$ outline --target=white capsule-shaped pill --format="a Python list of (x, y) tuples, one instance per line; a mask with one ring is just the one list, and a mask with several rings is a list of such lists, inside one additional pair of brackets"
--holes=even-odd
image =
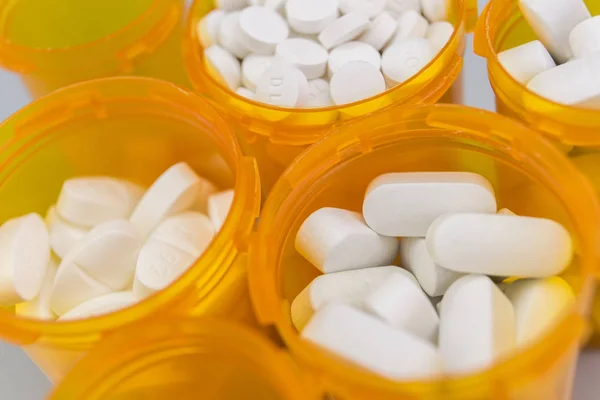
[(224, 191), (220, 192), (214, 194), (209, 197), (208, 206), (208, 215), (213, 223), (214, 227), (217, 232), (221, 229), (226, 219), (232, 204), (234, 196), (234, 189)]
[(202, 182), (200, 178), (188, 164), (184, 162), (180, 162), (170, 167), (162, 174), (157, 179), (147, 191), (141, 199), (131, 215), (130, 220), (138, 229), (142, 237), (147, 237), (154, 228), (167, 216), (180, 212), (188, 210), (196, 201)]
[(394, 38), (392, 39), (392, 43), (398, 43), (409, 38), (424, 38), (427, 32), (429, 25), (428, 21), (419, 13), (413, 10), (409, 10), (401, 14), (398, 19), (396, 32)]
[(490, 367), (515, 348), (515, 318), (512, 304), (490, 278), (480, 275), (469, 275), (461, 278), (452, 284), (446, 293), (440, 305), (439, 349), (442, 356), (446, 372), (451, 374), (470, 373)]
[(240, 26), (240, 11), (235, 11), (225, 15), (219, 27), (218, 40), (219, 45), (237, 58), (242, 59), (248, 55), (251, 51), (242, 40), (242, 34)]
[(359, 36), (357, 40), (361, 41), (370, 45), (379, 51), (393, 38), (397, 28), (397, 22), (389, 13), (384, 11), (376, 17), (362, 35)]
[(323, 79), (316, 79), (308, 81), (308, 100), (306, 106), (318, 108), (323, 107), (328, 107), (333, 105), (330, 93), (330, 83)]
[(425, 35), (425, 37), (431, 45), (434, 53), (436, 54), (444, 48), (449, 41), (452, 36), (454, 32), (454, 26), (446, 21), (438, 21), (430, 24)]
[(189, 253), (198, 258), (205, 250), (211, 242), (215, 234), (215, 229), (213, 224), (207, 216), (201, 213), (195, 212), (185, 212), (183, 213), (174, 215), (161, 222), (151, 235), (150, 239), (160, 240)]
[(140, 298), (144, 298), (167, 287), (189, 269), (197, 258), (191, 254), (179, 248), (159, 240), (153, 239), (149, 239), (144, 245), (140, 251), (135, 272), (135, 276), (133, 284), (133, 292)]
[(435, 347), (429, 342), (402, 330), (398, 330), (371, 316), (344, 304), (331, 302), (318, 311), (302, 332), (301, 337), (349, 361), (391, 380), (404, 381), (434, 378), (441, 373), (441, 359)]
[(239, 86), (241, 81), (241, 73), (239, 61), (230, 53), (219, 45), (213, 45), (204, 51), (205, 62), (207, 69), (212, 76), (219, 81), (225, 83), (231, 90)]
[(318, 38), (321, 44), (328, 50), (334, 47), (357, 38), (360, 35), (367, 29), (370, 23), (369, 18), (363, 14), (358, 12), (351, 12), (337, 19), (331, 23), (319, 34)]
[(46, 219), (49, 235), (49, 241), (52, 251), (61, 259), (65, 257), (66, 255), (73, 247), (89, 230), (89, 229), (77, 226), (64, 221), (58, 214), (54, 206), (52, 206), (48, 211)]
[(398, 18), (401, 14), (407, 11), (412, 10), (419, 13), (421, 12), (421, 0), (388, 0), (386, 5), (386, 9), (394, 18)]
[(295, 327), (299, 330), (303, 329), (315, 312), (331, 301), (341, 302), (360, 309), (364, 308), (364, 301), (369, 294), (394, 274), (399, 274), (405, 276), (409, 279), (416, 279), (409, 272), (396, 266), (377, 267), (329, 273), (318, 276), (296, 296), (291, 306), (291, 317)]
[(356, 12), (360, 13), (364, 15), (368, 18), (373, 18), (380, 14), (385, 8), (386, 4), (388, 0), (339, 0), (339, 8), (342, 13), (345, 14)]
[(381, 235), (403, 237), (425, 237), (429, 226), (440, 216), (447, 213), (465, 212), (496, 213), (496, 202), (491, 184), (482, 176), (474, 173), (466, 172), (407, 172), (405, 173), (388, 173), (375, 178), (368, 186), (363, 204), (363, 215), (370, 228)]
[(324, 75), (328, 59), (328, 53), (326, 49), (318, 43), (307, 39), (299, 38), (292, 38), (285, 40), (277, 45), (275, 53), (278, 58), (296, 67), (304, 74), (307, 79), (317, 79)]
[(113, 219), (128, 218), (143, 193), (143, 188), (126, 181), (109, 177), (82, 177), (65, 180), (56, 204), (56, 210), (62, 219), (76, 225), (90, 228), (100, 223)]
[(388, 85), (395, 86), (408, 80), (415, 75), (433, 59), (434, 55), (432, 47), (428, 40), (421, 38), (409, 38), (399, 42), (395, 42), (384, 51), (382, 57), (382, 71), (386, 78)]
[(569, 35), (572, 29), (576, 27), (579, 23), (591, 17), (590, 13), (587, 8), (583, 0), (519, 0), (519, 6), (523, 15), (535, 33), (538, 38), (545, 46), (557, 62), (563, 63), (569, 60), (573, 55), (569, 42)]
[(270, 55), (274, 53), (276, 45), (288, 38), (289, 34), (289, 28), (286, 22), (280, 14), (270, 8), (257, 6), (252, 6), (244, 9), (240, 14), (239, 23), (242, 43), (252, 52), (257, 54)]
[(449, 0), (421, 0), (422, 12), (425, 17), (431, 22), (443, 21), (447, 20), (449, 16), (449, 12), (451, 5)]
[(250, 54), (243, 60), (241, 65), (242, 77), (242, 81), (245, 87), (254, 91), (256, 90), (259, 79), (264, 73), (274, 62), (274, 57), (255, 54)]
[(396, 239), (379, 235), (368, 227), (359, 213), (342, 209), (326, 207), (315, 211), (303, 222), (298, 231), (295, 241), (295, 249), (322, 272), (326, 273), (390, 265), (395, 257), (398, 249), (398, 243)]
[(305, 105), (308, 100), (308, 82), (304, 74), (295, 67), (284, 62), (274, 62), (261, 76), (257, 82), (256, 95), (256, 99), (261, 102), (281, 107), (300, 107)]
[(371, 64), (379, 70), (381, 66), (381, 55), (375, 48), (368, 44), (358, 41), (352, 41), (343, 44), (335, 48), (330, 52), (327, 64), (330, 78), (344, 66), (350, 62), (355, 61), (363, 61)]
[(197, 34), (201, 44), (203, 48), (207, 48), (217, 43), (220, 25), (226, 14), (224, 10), (220, 9), (216, 9), (211, 11), (207, 14), (198, 22), (197, 27)]
[(458, 273), (441, 267), (434, 262), (428, 252), (424, 238), (407, 238), (400, 240), (400, 253), (403, 266), (412, 272), (425, 292), (432, 297), (440, 296), (444, 294), (451, 284), (464, 274)]
[(429, 298), (423, 291), (413, 277), (408, 277), (402, 274), (393, 274), (370, 294), (364, 300), (365, 309), (391, 326), (417, 336), (432, 343), (436, 343), (439, 323), (439, 317)]
[(348, 104), (370, 98), (384, 92), (386, 89), (385, 79), (379, 69), (371, 63), (363, 61), (351, 61), (342, 66), (338, 71), (333, 74), (330, 83), (330, 92), (333, 102), (337, 105)]
[(33, 300), (41, 290), (48, 266), (50, 253), (48, 233), (43, 219), (38, 214), (33, 213), (11, 219), (3, 223), (0, 229), (0, 305), (11, 305), (25, 301)]
[(58, 320), (61, 321), (66, 321), (91, 318), (115, 312), (122, 309), (135, 305), (140, 299), (130, 291), (123, 291), (121, 292), (110, 293), (89, 300), (76, 306), (61, 316)]
[(569, 36), (569, 42), (573, 55), (578, 58), (600, 52), (600, 16), (596, 16), (589, 19), (585, 19), (573, 28)]
[(20, 317), (45, 320), (52, 320), (56, 319), (56, 315), (52, 310), (50, 300), (54, 284), (54, 281), (58, 265), (57, 261), (50, 257), (46, 272), (40, 292), (33, 300), (20, 303), (15, 306), (15, 314)]
[(466, 213), (462, 214), (446, 214), (435, 220), (427, 232), (427, 248), (433, 260), (443, 267), (457, 272), (481, 274), (497, 276), (546, 277), (559, 274), (568, 266), (572, 258), (573, 248), (570, 234), (562, 225), (550, 219), (492, 214), (483, 214)]
[(595, 109), (600, 108), (600, 69), (600, 53), (595, 53), (588, 56), (576, 59), (543, 72), (531, 79), (527, 85), (528, 89), (539, 95), (557, 103)]
[(287, 19), (291, 28), (300, 33), (307, 34), (318, 34), (331, 23), (336, 20), (339, 14), (338, 12), (339, 0), (288, 0), (285, 5)]
[(243, 8), (247, 6), (249, 1), (245, 0), (216, 0), (216, 7), (223, 10), (228, 11), (238, 10)]
[(528, 83), (535, 76), (556, 66), (556, 64), (550, 54), (544, 46), (539, 40), (535, 40), (502, 52), (498, 53), (498, 59), (503, 68), (516, 80), (524, 84)]

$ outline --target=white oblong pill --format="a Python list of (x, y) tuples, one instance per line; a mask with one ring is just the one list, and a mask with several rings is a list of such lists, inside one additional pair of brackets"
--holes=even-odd
[(527, 88), (535, 93), (552, 101), (562, 104), (591, 108), (600, 108), (600, 73), (600, 53), (596, 53), (582, 58), (578, 58), (566, 63), (547, 70), (537, 75), (528, 82)]
[(249, 1), (245, 0), (216, 0), (216, 7), (223, 10), (228, 11), (238, 10), (243, 8), (247, 6)]
[(298, 231), (295, 241), (295, 249), (322, 272), (326, 273), (390, 265), (395, 257), (398, 249), (398, 243), (396, 239), (379, 235), (368, 227), (359, 213), (337, 208), (326, 207), (315, 211), (303, 222)]
[(431, 22), (435, 22), (447, 20), (449, 17), (449, 12), (451, 5), (449, 0), (421, 0), (422, 11), (424, 16)]
[(354, 39), (363, 33), (368, 27), (370, 23), (368, 17), (361, 13), (356, 12), (352, 12), (341, 17), (331, 23), (319, 34), (318, 38), (321, 44), (328, 50), (334, 47)]
[(516, 80), (524, 84), (528, 83), (534, 77), (539, 74), (556, 66), (556, 64), (550, 54), (539, 40), (535, 40), (502, 52), (498, 53), (498, 59), (503, 68)]
[(332, 100), (336, 105), (347, 104), (363, 100), (382, 93), (386, 90), (386, 85), (385, 80), (379, 69), (370, 63), (362, 61), (352, 61), (342, 66), (332, 77), (330, 83), (330, 91)]
[(412, 10), (419, 13), (421, 12), (421, 0), (388, 0), (386, 7), (386, 11), (390, 13), (392, 17), (397, 18), (403, 13), (407, 11)]
[(56, 315), (52, 310), (50, 300), (54, 284), (54, 281), (58, 265), (57, 261), (50, 257), (41, 289), (38, 295), (32, 300), (15, 305), (15, 314), (21, 317), (45, 320), (52, 320), (56, 319)]
[(434, 53), (436, 54), (444, 48), (449, 41), (452, 36), (454, 32), (454, 26), (446, 21), (438, 21), (430, 24), (424, 37), (430, 42)]
[(397, 43), (409, 38), (424, 38), (427, 32), (429, 25), (428, 21), (419, 13), (413, 10), (409, 10), (401, 14), (398, 20), (396, 33), (391, 43)]
[(288, 0), (285, 5), (286, 13), (289, 24), (296, 32), (307, 34), (318, 34), (331, 23), (336, 20), (339, 14), (338, 12), (339, 0)]
[(42, 217), (34, 213), (11, 219), (3, 223), (0, 229), (0, 305), (12, 305), (20, 302), (33, 300), (40, 292), (48, 266), (50, 251), (48, 233)]
[(381, 55), (375, 48), (368, 44), (358, 41), (352, 41), (343, 44), (333, 49), (329, 54), (329, 58), (327, 63), (329, 76), (332, 77), (334, 73), (338, 72), (342, 67), (352, 61), (363, 61), (371, 64), (379, 70), (381, 66)]
[(364, 303), (365, 309), (391, 326), (412, 334), (433, 343), (437, 341), (439, 318), (436, 310), (429, 298), (423, 291), (414, 278), (399, 274), (392, 274), (384, 282), (365, 298)]
[(167, 243), (150, 238), (142, 248), (138, 257), (133, 286), (133, 292), (140, 298), (144, 298), (167, 287), (189, 269), (193, 264), (197, 257)]
[(205, 62), (208, 70), (217, 80), (225, 83), (230, 89), (234, 89), (240, 85), (241, 75), (240, 63), (233, 55), (219, 45), (214, 45), (204, 50)]
[(227, 14), (223, 19), (219, 27), (218, 39), (218, 43), (221, 47), (240, 59), (242, 59), (251, 52), (250, 50), (242, 40), (242, 36), (240, 24), (240, 11), (235, 11)]
[(256, 95), (256, 99), (264, 103), (282, 107), (299, 107), (305, 105), (308, 99), (308, 83), (304, 74), (296, 68), (284, 62), (274, 62), (261, 76), (257, 82)]
[(572, 258), (573, 248), (570, 234), (562, 225), (550, 219), (492, 214), (447, 214), (435, 220), (427, 232), (427, 248), (433, 260), (443, 267), (457, 272), (482, 274), (496, 276), (545, 277), (561, 273), (569, 264)]
[(583, 0), (519, 0), (519, 6), (523, 15), (539, 39), (545, 46), (557, 62), (563, 63), (569, 60), (573, 55), (569, 42), (569, 35), (572, 29), (576, 27), (579, 23), (587, 19), (592, 18)]
[(137, 228), (143, 237), (147, 237), (154, 228), (159, 224), (161, 220), (170, 215), (179, 212), (188, 210), (195, 203), (201, 184), (201, 179), (188, 164), (184, 162), (180, 162), (168, 168), (152, 185), (146, 192), (141, 199), (131, 215), (130, 220)]
[(400, 240), (400, 253), (402, 261), (402, 266), (406, 268), (412, 272), (425, 292), (432, 297), (440, 296), (444, 294), (452, 283), (462, 276), (463, 274), (452, 271), (439, 266), (433, 261), (428, 252), (426, 245), (426, 240), (423, 238), (407, 238)]
[(73, 247), (90, 229), (76, 226), (65, 221), (58, 215), (54, 206), (52, 206), (48, 211), (46, 218), (49, 235), (49, 243), (52, 250), (59, 258), (63, 259)]
[(400, 274), (414, 280), (414, 276), (407, 271), (397, 266), (383, 266), (377, 267), (329, 273), (318, 276), (297, 295), (291, 306), (291, 316), (294, 326), (299, 330), (303, 329), (315, 312), (331, 301), (341, 302), (360, 309), (364, 308), (364, 300), (374, 289), (378, 287), (393, 274)]
[(368, 18), (373, 18), (380, 14), (384, 9), (388, 0), (339, 0), (339, 8), (342, 13), (345, 14), (356, 12), (360, 13), (364, 15)]
[(64, 182), (56, 204), (56, 209), (61, 218), (73, 224), (85, 227), (92, 227), (100, 223), (119, 218), (128, 218), (143, 193), (143, 188), (126, 181), (110, 177), (80, 177), (67, 180)]
[(274, 57), (255, 54), (251, 54), (242, 61), (241, 69), (242, 71), (242, 81), (245, 87), (254, 91), (256, 89), (259, 79), (264, 73), (274, 62)]
[(76, 306), (57, 319), (60, 321), (66, 321), (80, 319), (85, 319), (99, 316), (115, 312), (122, 309), (129, 307), (137, 303), (139, 299), (130, 291), (124, 291), (122, 292), (117, 292), (104, 295), (91, 299)]
[(216, 9), (211, 11), (207, 14), (198, 22), (197, 27), (197, 34), (201, 44), (203, 48), (207, 48), (217, 43), (220, 25), (226, 14), (225, 10)]
[(318, 345), (345, 359), (386, 378), (399, 381), (427, 379), (433, 378), (441, 373), (442, 366), (440, 357), (435, 346), (428, 342), (402, 330), (395, 329), (374, 317), (364, 313), (344, 304), (331, 302), (318, 311), (302, 332), (302, 338)]
[(432, 60), (435, 55), (429, 41), (423, 38), (409, 38), (402, 41), (392, 44), (383, 52), (382, 59), (382, 71), (389, 85), (393, 86), (404, 82), (411, 78), (415, 75)]
[(274, 53), (276, 45), (288, 38), (289, 34), (289, 28), (286, 22), (280, 14), (270, 8), (257, 6), (252, 6), (244, 9), (240, 14), (239, 23), (242, 43), (255, 54), (271, 55)]
[(212, 240), (215, 234), (215, 229), (213, 224), (207, 216), (201, 213), (195, 212), (185, 212), (183, 213), (174, 215), (164, 220), (151, 234), (150, 238), (164, 242), (187, 252), (198, 258), (206, 249)]
[(375, 18), (361, 36), (359, 36), (357, 40), (361, 41), (370, 45), (379, 51), (393, 38), (397, 28), (397, 21), (387, 12), (383, 12)]
[(482, 176), (474, 173), (466, 172), (407, 172), (405, 173), (390, 173), (381, 175), (373, 180), (367, 188), (363, 205), (363, 215), (370, 228), (382, 235), (401, 237), (425, 237), (429, 226), (440, 216), (447, 213), (465, 212), (496, 213), (496, 202), (491, 184)]
[(522, 279), (503, 286), (504, 292), (513, 305), (516, 322), (516, 340), (518, 346), (526, 346), (541, 338), (557, 323), (559, 318), (573, 306), (576, 300), (573, 290), (566, 281), (559, 277), (551, 277), (544, 279)]
[(452, 284), (446, 293), (440, 306), (439, 349), (444, 361), (445, 371), (454, 374), (475, 372), (492, 366), (515, 347), (515, 318), (512, 304), (489, 277), (478, 275), (469, 275), (461, 278)]
[(308, 81), (308, 87), (309, 91), (308, 96), (307, 107), (328, 107), (333, 105), (330, 93), (330, 85), (326, 80), (322, 79), (316, 79)]
[(234, 196), (234, 191), (235, 190), (232, 189), (216, 193), (210, 196), (208, 202), (208, 214), (217, 232), (220, 230), (226, 219), (232, 204)]
[(275, 52), (278, 58), (296, 67), (304, 74), (307, 79), (316, 79), (324, 75), (327, 64), (328, 57), (328, 53), (326, 49), (318, 43), (310, 40), (299, 38), (293, 38), (285, 40), (277, 45)]
[(573, 28), (569, 35), (569, 42), (572, 52), (575, 57), (583, 57), (600, 51), (600, 16), (596, 16), (589, 19), (585, 19)]

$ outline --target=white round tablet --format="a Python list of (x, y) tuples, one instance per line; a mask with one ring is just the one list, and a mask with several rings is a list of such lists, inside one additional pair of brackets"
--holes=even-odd
[(382, 70), (389, 84), (396, 85), (408, 80), (416, 74), (426, 65), (431, 61), (434, 55), (429, 41), (423, 38), (410, 38), (392, 45), (384, 51), (382, 58)]
[(446, 21), (442, 21), (438, 22), (435, 22), (429, 25), (427, 32), (425, 36), (429, 41), (432, 46), (434, 52), (437, 53), (444, 47), (445, 47), (454, 32), (454, 26)]
[(226, 14), (224, 10), (216, 9), (207, 14), (198, 22), (197, 27), (197, 34), (201, 44), (205, 49), (217, 43), (220, 25)]
[(401, 14), (397, 21), (398, 27), (395, 35), (391, 42), (394, 43), (402, 41), (408, 38), (418, 37), (422, 38), (426, 35), (429, 25), (428, 21), (419, 13), (413, 10), (409, 10)]
[(267, 56), (255, 54), (251, 54), (244, 59), (241, 65), (242, 75), (242, 81), (245, 87), (252, 90), (256, 90), (257, 82), (260, 77), (272, 64), (274, 60), (274, 56)]
[(328, 73), (330, 77), (335, 73), (343, 66), (352, 61), (362, 61), (370, 63), (378, 69), (381, 67), (381, 55), (375, 48), (365, 43), (357, 41), (351, 41), (343, 44), (333, 49), (329, 55), (328, 66)]
[(352, 61), (341, 67), (333, 76), (330, 82), (331, 97), (336, 105), (351, 103), (369, 98), (385, 91), (386, 87), (385, 81), (383, 76), (378, 68), (367, 62), (361, 61)]
[(238, 58), (242, 59), (250, 53), (250, 51), (241, 40), (241, 31), (239, 22), (240, 20), (240, 11), (236, 11), (228, 14), (223, 18), (219, 27), (218, 42), (220, 46)]
[(306, 105), (308, 107), (328, 107), (333, 105), (333, 101), (331, 100), (330, 89), (330, 85), (326, 80), (322, 79), (316, 79), (308, 81), (309, 96), (308, 94), (308, 101)]
[(347, 14), (353, 12), (358, 12), (364, 15), (368, 18), (372, 18), (376, 16), (381, 13), (384, 9), (386, 5), (388, 0), (340, 0), (339, 5), (340, 10), (343, 14)]
[(318, 34), (332, 22), (338, 18), (338, 10), (339, 0), (288, 0), (285, 6), (287, 18), (290, 26), (297, 32), (305, 34)]
[(286, 39), (276, 46), (276, 56), (282, 60), (294, 66), (304, 73), (307, 79), (315, 79), (324, 75), (328, 58), (328, 53), (326, 49), (316, 42), (310, 40), (299, 38)]
[(600, 52), (600, 16), (595, 16), (581, 22), (573, 28), (569, 36), (569, 43), (574, 56), (579, 58), (596, 52)]
[(239, 61), (230, 53), (218, 45), (213, 45), (205, 50), (204, 54), (207, 68), (210, 74), (218, 80), (225, 83), (230, 89), (234, 89), (240, 85), (241, 70)]
[(303, 73), (296, 68), (283, 62), (275, 62), (272, 66), (268, 68), (258, 81), (256, 95), (256, 99), (261, 102), (282, 107), (297, 107), (305, 105), (308, 99), (308, 83)]
[(252, 6), (244, 9), (240, 14), (239, 23), (242, 43), (253, 52), (258, 54), (269, 55), (273, 54), (276, 45), (288, 38), (289, 34), (289, 28), (286, 22), (280, 14), (270, 8), (257, 6)]
[(364, 42), (372, 46), (379, 51), (393, 38), (397, 28), (397, 21), (387, 12), (381, 12), (371, 23), (369, 27), (357, 40)]
[(321, 43), (327, 50), (346, 42), (352, 40), (360, 35), (368, 28), (370, 21), (365, 15), (358, 12), (352, 12), (341, 17), (330, 24), (320, 33), (318, 38)]
[(450, 4), (449, 0), (421, 0), (422, 10), (423, 14), (429, 21), (434, 22), (439, 21), (443, 21), (448, 19), (448, 12), (451, 5)]

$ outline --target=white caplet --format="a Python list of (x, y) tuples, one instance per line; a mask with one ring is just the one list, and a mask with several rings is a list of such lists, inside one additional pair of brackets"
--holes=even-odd
[(569, 42), (569, 34), (579, 23), (591, 17), (591, 16), (583, 0), (519, 0), (519, 6), (523, 15), (539, 39), (549, 51), (557, 62), (563, 63), (569, 60), (573, 55)]
[(539, 40), (535, 40), (502, 52), (498, 53), (498, 59), (503, 68), (516, 80), (524, 84), (528, 83), (535, 76), (556, 66), (556, 64), (550, 54), (544, 46)]
[(15, 306), (15, 314), (20, 317), (45, 320), (52, 320), (56, 319), (56, 315), (52, 310), (50, 302), (50, 298), (52, 293), (55, 277), (58, 266), (57, 261), (50, 257), (46, 272), (40, 292), (33, 300), (21, 303)]
[(73, 247), (90, 229), (77, 226), (64, 221), (58, 214), (54, 206), (50, 207), (46, 216), (46, 222), (49, 233), (49, 242), (52, 250), (59, 258), (63, 259)]
[(317, 277), (299, 293), (291, 304), (291, 317), (295, 327), (299, 330), (303, 329), (315, 312), (331, 301), (341, 302), (362, 309), (364, 305), (365, 298), (394, 274), (400, 274), (414, 281), (414, 276), (403, 269), (396, 266), (385, 266), (381, 267), (368, 268), (324, 274)]
[(404, 381), (427, 379), (433, 378), (440, 374), (442, 365), (436, 348), (430, 343), (405, 331), (396, 329), (369, 315), (344, 304), (332, 302), (318, 311), (302, 332), (302, 338), (316, 344), (349, 361), (391, 380)]
[(496, 203), (492, 186), (483, 176), (468, 172), (406, 172), (404, 173), (387, 173), (376, 178), (368, 185), (363, 205), (363, 215), (370, 228), (382, 235), (402, 237), (424, 237), (430, 224), (440, 216), (447, 213), (465, 212), (496, 213)]
[(234, 189), (228, 190), (216, 193), (210, 196), (208, 202), (208, 214), (213, 224), (216, 231), (220, 230), (226, 219), (232, 204), (234, 196)]
[(234, 89), (240, 85), (241, 76), (240, 63), (233, 55), (219, 45), (213, 45), (204, 50), (205, 61), (208, 72), (219, 81), (225, 83), (230, 89)]
[(206, 215), (196, 212), (184, 212), (167, 218), (161, 222), (159, 226), (152, 232), (150, 239), (155, 239), (179, 248), (187, 252), (196, 257), (199, 257), (204, 252), (211, 242), (215, 235), (215, 228), (212, 222)]
[(225, 10), (216, 9), (211, 11), (207, 14), (198, 22), (197, 27), (197, 34), (201, 44), (203, 48), (207, 48), (217, 43), (220, 25), (222, 21), (226, 14)]
[(452, 271), (439, 266), (432, 260), (426, 246), (426, 240), (423, 238), (407, 238), (400, 240), (400, 253), (403, 266), (412, 272), (425, 292), (432, 297), (440, 296), (444, 294), (451, 284), (463, 275), (463, 274)]
[(373, 18), (380, 14), (384, 9), (388, 0), (339, 0), (339, 8), (342, 13), (345, 14), (356, 12), (360, 13), (364, 15), (368, 18)]
[(357, 38), (360, 35), (369, 27), (370, 22), (367, 16), (358, 12), (351, 12), (339, 18), (330, 24), (319, 34), (318, 38), (321, 44), (328, 50), (334, 47)]
[(472, 373), (492, 366), (515, 347), (515, 318), (512, 304), (489, 277), (478, 275), (469, 275), (459, 279), (451, 285), (440, 304), (439, 349), (443, 358), (446, 372), (451, 374)]
[(390, 13), (394, 18), (397, 18), (403, 13), (411, 10), (416, 12), (421, 13), (421, 0), (388, 0), (386, 6), (386, 11)]
[(339, 0), (287, 0), (285, 6), (287, 19), (290, 26), (295, 31), (304, 34), (318, 34), (330, 24), (338, 18), (339, 12), (338, 13)]
[(359, 213), (337, 208), (324, 207), (315, 211), (303, 222), (298, 231), (295, 241), (295, 249), (322, 272), (326, 273), (390, 265), (395, 257), (398, 249), (398, 243), (395, 238), (379, 235), (368, 227)]
[(503, 277), (507, 276), (544, 277), (560, 274), (571, 262), (573, 251), (572, 241), (569, 232), (560, 224), (550, 219), (492, 214), (463, 213), (465, 214), (446, 214), (435, 220), (427, 232), (427, 248), (434, 262), (443, 267), (458, 272), (480, 274)]
[(423, 291), (414, 278), (401, 274), (392, 274), (381, 285), (365, 298), (364, 303), (365, 309), (385, 322), (394, 327), (417, 336), (435, 344), (437, 338), (439, 319), (438, 315), (428, 296)]
[(289, 29), (288, 25), (282, 16), (276, 11), (266, 7), (256, 6), (252, 6), (244, 9), (240, 14), (239, 23), (242, 43), (253, 53), (265, 55), (272, 55), (277, 45), (289, 37)]
[(584, 20), (574, 27), (569, 36), (569, 43), (574, 56), (579, 58), (599, 52), (600, 52), (600, 16), (596, 16), (592, 18)]
[(431, 45), (427, 39), (423, 38), (409, 38), (399, 42), (395, 42), (388, 46), (383, 53), (382, 58), (382, 71), (386, 79), (389, 86), (395, 86), (408, 80), (415, 75), (432, 60), (435, 55)]
[(382, 12), (371, 22), (369, 26), (357, 40), (361, 41), (370, 45), (379, 51), (393, 38), (397, 28), (397, 21), (387, 12)]
[(544, 279), (522, 279), (509, 284), (503, 285), (504, 292), (513, 305), (516, 319), (516, 338), (518, 346), (527, 346), (540, 339), (564, 316), (575, 303), (575, 295), (569, 284), (559, 277), (552, 277)]
[(80, 304), (61, 316), (58, 320), (61, 321), (66, 321), (91, 318), (111, 313), (131, 306), (138, 302), (139, 299), (130, 291), (119, 292), (111, 293), (97, 297)]

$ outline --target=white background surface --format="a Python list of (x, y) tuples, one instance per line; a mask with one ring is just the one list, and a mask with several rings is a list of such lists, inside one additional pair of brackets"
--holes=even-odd
[[(21, 350), (14, 346), (0, 342), (0, 400), (42, 400), (49, 389), (51, 385), (46, 378)], [(493, 94), (487, 80), (484, 60), (472, 54), (471, 47), (471, 38), (469, 38), (464, 69), (465, 82), (465, 105), (493, 110), (494, 106)], [(583, 354), (579, 363), (573, 400), (600, 400), (600, 351), (591, 351)], [(29, 97), (15, 76), (0, 69), (0, 120), (4, 119), (29, 102)], [(481, 10), (487, 0), (479, 0)]]

